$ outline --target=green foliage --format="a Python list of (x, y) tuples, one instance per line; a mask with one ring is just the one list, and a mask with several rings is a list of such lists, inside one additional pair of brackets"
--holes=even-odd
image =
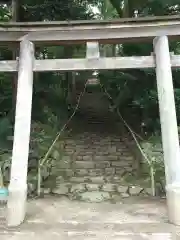
[(88, 11), (88, 3), (92, 3), (96, 2), (92, 0), (86, 1), (88, 0), (70, 0), (66, 1), (58, 0), (37, 0), (39, 1), (23, 0), (23, 5), (21, 9), (21, 21), (27, 21), (30, 19), (33, 21), (39, 21), (46, 20), (50, 21), (55, 20), (71, 20), (88, 19), (92, 16), (92, 12)]
[[(124, 16), (125, 17), (133, 17), (134, 15), (134, 11), (138, 9), (139, 15), (144, 16), (151, 15), (156, 16), (174, 14), (178, 14), (179, 8), (179, 0), (135, 0), (137, 1), (131, 0), (109, 0), (114, 8), (115, 8), (120, 17)], [(124, 8), (121, 6), (126, 6), (126, 9), (122, 9)]]
[[(43, 156), (52, 142), (54, 137), (61, 127), (64, 122), (66, 121), (69, 114), (67, 101), (68, 91), (72, 78), (72, 74), (62, 73), (40, 73), (34, 75), (34, 92), (33, 101), (32, 118), (33, 122), (37, 122), (39, 127), (36, 128), (36, 133), (32, 130), (30, 149), (30, 159), (33, 159), (34, 150), (40, 149), (37, 154), (39, 159)], [(89, 9), (86, 1), (75, 0), (65, 1), (54, 1), (50, 0), (46, 1), (42, 0), (34, 1), (25, 1), (21, 1), (19, 20), (22, 21), (35, 21), (66, 20), (89, 19), (94, 15)], [(0, 157), (0, 163), (4, 164), (9, 157), (5, 153), (11, 154), (12, 144), (12, 140), (8, 140), (13, 134), (14, 112), (14, 105), (13, 96), (15, 91), (14, 86), (14, 77), (9, 74), (0, 73), (0, 152), (3, 154)], [(78, 49), (76, 46), (72, 48), (68, 47), (41, 46), (36, 48), (36, 58), (71, 58), (76, 50), (78, 53)], [(2, 5), (0, 8), (0, 21), (9, 21), (11, 16), (10, 9), (6, 6)], [(12, 59), (12, 49), (2, 48), (0, 50), (0, 60), (8, 60)], [(93, 0), (88, 2), (93, 4)], [(48, 126), (50, 130), (48, 134)]]
[[(154, 129), (155, 131), (159, 125), (158, 105), (156, 85), (155, 76), (154, 72), (133, 70), (134, 71), (128, 71), (119, 72), (121, 71), (106, 72), (100, 73), (99, 76), (101, 83), (107, 90), (113, 99), (113, 103), (115, 104), (114, 108), (119, 108), (124, 117), (136, 128), (140, 127), (142, 123), (146, 128), (146, 132), (148, 129), (151, 133)], [(136, 118), (136, 125), (134, 125), (134, 121)]]

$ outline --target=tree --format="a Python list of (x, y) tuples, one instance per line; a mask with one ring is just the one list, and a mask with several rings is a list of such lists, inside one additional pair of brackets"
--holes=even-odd
[[(134, 119), (137, 119), (135, 128), (139, 126), (144, 125), (147, 131), (151, 132), (160, 129), (158, 107), (156, 84), (156, 78), (154, 70), (131, 70), (129, 71), (107, 71), (101, 72), (99, 76), (103, 85), (110, 93), (113, 98), (114, 103), (121, 111), (126, 118), (132, 124), (134, 124)], [(120, 17), (135, 17), (135, 11), (137, 11), (139, 16), (156, 15), (164, 15), (178, 13), (179, 9), (179, 3), (177, 6), (178, 1), (163, 1), (159, 0), (137, 1), (130, 1), (132, 0), (123, 1), (109, 0), (116, 11)], [(153, 51), (152, 44), (143, 43), (127, 44), (127, 43), (120, 46), (118, 55), (123, 56), (138, 56), (149, 55)], [(177, 104), (180, 98), (178, 94), (179, 94), (179, 83), (175, 80), (175, 94)], [(178, 50), (177, 46), (178, 44), (173, 43), (171, 46), (171, 50), (176, 51)], [(179, 74), (179, 70), (174, 73), (176, 79)], [(106, 17), (108, 16), (104, 14), (104, 11), (100, 13)], [(178, 120), (180, 120), (180, 116), (178, 113)], [(110, 16), (114, 14), (109, 12)], [(134, 117), (132, 118), (132, 114)], [(131, 118), (133, 121), (131, 122)]]
[[(66, 2), (61, 0), (40, 0), (36, 1), (24, 0), (19, 0), (19, 21), (37, 21), (91, 19), (95, 18), (94, 14), (89, 6), (91, 5), (98, 7), (100, 13), (95, 17), (101, 19), (111, 19), (119, 17), (135, 17), (135, 11), (138, 11), (138, 16), (161, 15), (178, 13), (180, 9), (179, 1), (175, 0), (123, 0), (70, 0)], [(100, 77), (105, 85), (114, 97), (115, 103), (125, 112), (129, 112), (129, 109), (136, 109), (135, 112), (139, 112), (140, 118), (139, 122), (144, 121), (151, 125), (150, 120), (152, 112), (158, 120), (158, 114), (156, 90), (155, 75), (153, 71), (146, 71), (135, 70), (131, 71), (112, 71), (104, 74), (101, 72)], [(69, 88), (72, 82), (72, 73), (66, 73), (60, 74), (54, 73), (39, 73), (34, 77), (39, 79), (35, 83), (34, 106), (40, 106), (33, 108), (33, 120), (45, 120), (48, 118), (44, 116), (44, 106), (50, 105), (51, 110), (58, 115), (62, 117), (63, 113), (58, 113), (60, 101), (64, 113), (67, 108), (67, 99)], [(84, 55), (85, 46), (71, 46), (73, 47), (60, 46), (50, 47), (42, 46), (36, 49), (36, 57), (57, 58), (70, 58), (83, 53)], [(150, 54), (152, 50), (152, 44), (139, 44), (126, 44), (114, 46), (103, 46), (107, 56), (117, 55), (121, 56), (144, 55)], [(2, 81), (1, 86), (7, 94), (1, 96), (4, 100), (1, 106), (2, 112), (1, 116), (7, 115), (11, 111), (10, 96), (11, 88)], [(0, 6), (0, 16), (2, 21), (10, 20), (10, 16), (9, 7)], [(1, 59), (11, 59), (11, 51), (2, 48), (1, 53)], [(174, 72), (176, 93), (179, 94), (179, 84), (177, 80), (179, 77), (179, 71)], [(174, 43), (172, 47), (176, 52), (179, 48), (179, 44)], [(1, 74), (0, 79), (4, 79), (5, 74)], [(41, 81), (42, 78), (47, 81)], [(41, 113), (38, 109), (42, 109)]]
[[(94, 3), (94, 1), (70, 0), (66, 2), (61, 0), (40, 0), (36, 1), (24, 0), (13, 0), (14, 8), (13, 20), (26, 21), (33, 21), (68, 20), (91, 19), (94, 15), (88, 7), (88, 3)], [(42, 73), (40, 74), (35, 74), (35, 79), (39, 78), (38, 81), (35, 80), (33, 104), (33, 120), (38, 121), (46, 122), (49, 118), (51, 114), (47, 112), (47, 105), (49, 110), (52, 111), (55, 115), (61, 118), (58, 124), (61, 123), (66, 116), (67, 112), (67, 103), (66, 101), (69, 81), (71, 83), (71, 74), (64, 73), (60, 74), (54, 73)], [(12, 86), (10, 87), (9, 83), (14, 82), (11, 75), (0, 74), (0, 85), (1, 83), (0, 102), (1, 109), (0, 118), (0, 126), (2, 119), (4, 129), (7, 129), (7, 134), (9, 134), (9, 128), (14, 126), (8, 121), (6, 128), (4, 126), (4, 118), (11, 119), (10, 115), (13, 116), (12, 111)], [(59, 46), (53, 47), (41, 46), (40, 48), (36, 48), (36, 57), (43, 56), (47, 58), (65, 58), (72, 57), (74, 52), (77, 48), (76, 46), (68, 47)], [(0, 5), (0, 17), (1, 21), (12, 21), (11, 10), (10, 6)], [(2, 60), (12, 59), (12, 54), (11, 49), (1, 48), (0, 52)], [(41, 81), (42, 77), (46, 81)], [(7, 81), (4, 81), (5, 77)], [(62, 108), (59, 108), (60, 104)]]

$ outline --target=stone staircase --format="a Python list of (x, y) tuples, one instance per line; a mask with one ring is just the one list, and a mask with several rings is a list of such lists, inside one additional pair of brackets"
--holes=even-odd
[(132, 153), (124, 141), (124, 137), (117, 133), (117, 129), (114, 122), (111, 121), (111, 125), (107, 124), (108, 119), (101, 121), (96, 118), (96, 122), (90, 122), (83, 120), (83, 128), (81, 123), (82, 117), (76, 126), (73, 126), (74, 131), (73, 131), (57, 144), (52, 154), (52, 166), (50, 175), (45, 182), (44, 187), (44, 192), (49, 193), (68, 196), (71, 199), (81, 200), (91, 202), (99, 202), (107, 200), (116, 201), (120, 198), (125, 197), (151, 194), (151, 191), (148, 185), (144, 186), (134, 183), (136, 182), (137, 168), (136, 160)]
[(128, 138), (124, 134), (121, 127), (116, 115), (109, 111), (107, 99), (104, 96), (102, 92), (86, 92), (83, 96), (80, 103), (78, 111), (69, 128), (73, 131), (63, 138), (57, 145), (52, 154), (52, 167), (50, 175), (44, 185), (44, 192), (62, 195), (67, 195), (69, 198), (93, 202), (98, 202), (106, 200), (110, 200), (115, 201), (122, 197), (127, 197), (131, 195), (149, 195), (151, 192), (148, 183), (145, 187), (135, 183), (137, 179), (137, 162), (134, 154), (132, 150), (132, 144), (128, 144)]

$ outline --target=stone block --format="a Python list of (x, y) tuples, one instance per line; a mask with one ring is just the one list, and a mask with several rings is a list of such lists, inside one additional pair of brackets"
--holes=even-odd
[(74, 153), (75, 148), (74, 150), (75, 146), (66, 146), (64, 150), (65, 151), (73, 151)]
[(118, 155), (118, 160), (119, 158), (122, 154), (122, 152), (117, 151), (116, 154), (117, 157)]
[(109, 152), (106, 150), (103, 151), (102, 149), (97, 149), (97, 151), (96, 151), (99, 156), (102, 156), (100, 155), (104, 156), (104, 159), (108, 154), (109, 156)]
[(66, 169), (66, 171), (65, 172), (67, 177), (71, 177), (74, 176), (74, 171), (71, 169)]
[(122, 180), (121, 176), (113, 176), (113, 180), (115, 183), (119, 183), (123, 181)]
[(74, 176), (74, 171), (71, 169), (61, 169), (58, 171), (59, 175), (63, 176), (65, 178)]
[(72, 184), (71, 188), (70, 189), (71, 194), (72, 193), (77, 192), (75, 193), (79, 192), (77, 193), (81, 192), (84, 192), (86, 190), (85, 185), (86, 184), (82, 184), (81, 183), (77, 184)]
[(59, 169), (63, 169), (70, 168), (71, 167), (71, 163), (69, 162), (61, 162), (63, 161), (59, 162), (57, 167), (58, 167), (57, 171)]
[(84, 152), (79, 150), (76, 150), (76, 153), (78, 156), (83, 158), (84, 154)]
[(85, 152), (86, 156), (91, 156), (95, 153), (92, 151), (91, 151), (86, 150)]
[(65, 181), (64, 177), (62, 176), (58, 176), (56, 179), (56, 183), (64, 183)]
[(89, 169), (88, 171), (88, 175), (91, 177), (93, 177), (103, 175), (104, 172), (103, 169)]
[(76, 173), (77, 176), (87, 176), (88, 174), (88, 170), (86, 169), (76, 169), (75, 173)]
[(112, 146), (108, 147), (108, 150), (106, 150), (110, 153), (116, 153), (117, 150), (116, 146)]
[(82, 145), (76, 145), (76, 152), (79, 152), (84, 151), (85, 147), (84, 145), (80, 146)]
[(125, 172), (126, 171), (122, 168), (115, 168), (115, 171), (118, 176), (122, 176)]
[(132, 165), (128, 165), (130, 166), (124, 166), (124, 170), (127, 172), (132, 173), (133, 172), (133, 168)]
[(130, 150), (125, 150), (123, 151), (122, 152), (122, 156), (127, 157), (128, 160), (128, 158), (131, 159), (134, 157), (130, 154), (132, 153), (128, 151)]
[(116, 185), (115, 184), (107, 183), (102, 186), (102, 190), (106, 192), (115, 192), (116, 190)]
[(86, 155), (87, 156), (83, 156), (83, 160), (86, 161), (92, 161), (92, 156)]
[(117, 147), (117, 151), (120, 151), (121, 152), (129, 150), (130, 149), (127, 149), (126, 145), (124, 143), (120, 142), (119, 143), (115, 143), (116, 147)]
[(65, 154), (69, 156), (73, 155), (75, 151), (72, 149), (66, 149), (65, 152)]
[(131, 186), (129, 189), (129, 194), (133, 196), (138, 196), (139, 195), (142, 190), (143, 192), (143, 188), (139, 186)]
[(79, 196), (82, 201), (91, 202), (102, 202), (110, 199), (111, 197), (109, 193), (107, 192), (95, 191), (91, 191), (93, 192), (85, 192), (83, 193)]
[(94, 156), (94, 161), (102, 161), (106, 160), (106, 157), (104, 156), (96, 156), (98, 155)]
[(84, 183), (89, 181), (88, 177), (73, 177), (69, 179), (70, 182), (79, 183)]
[(122, 203), (122, 196), (120, 194), (116, 193), (112, 193), (111, 196), (112, 199), (111, 199), (113, 203), (118, 203), (116, 202)]
[(110, 162), (106, 161), (100, 161), (95, 163), (95, 167), (100, 168), (106, 168), (110, 167)]
[(117, 186), (117, 192), (120, 193), (127, 193), (128, 189), (128, 186), (122, 186), (124, 185), (120, 186)]
[(115, 173), (115, 168), (105, 168), (105, 174), (108, 175), (114, 175)]
[(67, 139), (65, 142), (66, 145), (76, 145), (76, 141), (72, 139)]
[(70, 168), (71, 164), (71, 157), (69, 156), (63, 156), (57, 163), (57, 167), (59, 168), (63, 168), (61, 169), (66, 168)]
[(111, 164), (113, 167), (122, 167), (129, 166), (129, 163), (125, 161), (119, 160), (117, 161), (112, 161)]
[(92, 184), (88, 183), (87, 185), (86, 183), (86, 189), (89, 191), (98, 191), (101, 187), (103, 185), (99, 184)]
[(123, 161), (129, 162), (133, 162), (134, 159), (133, 156), (130, 156), (126, 155), (128, 156), (122, 155), (118, 158), (121, 159)]
[(127, 198), (131, 196), (127, 193), (121, 193), (121, 197), (123, 198)]
[(109, 155), (108, 157), (107, 155), (107, 160), (112, 161), (117, 161), (118, 160), (118, 156), (116, 155)]
[(90, 161), (76, 161), (73, 165), (75, 168), (90, 169), (95, 167), (95, 163)]
[(113, 175), (111, 176), (106, 176), (104, 177), (105, 183), (112, 183), (113, 181)]
[(77, 153), (79, 154), (77, 155), (82, 156), (82, 159), (83, 159), (83, 156), (87, 155), (86, 154), (84, 150), (82, 150)]
[(69, 185), (66, 183), (62, 183), (64, 184), (61, 184), (57, 186), (55, 186), (57, 187), (53, 189), (52, 193), (60, 195), (63, 195), (68, 194), (69, 190)]
[(80, 139), (77, 139), (75, 143), (76, 143), (76, 146), (79, 146), (84, 144), (84, 141)]
[(68, 162), (72, 160), (72, 157), (64, 154), (61, 159), (61, 161), (66, 162)]
[(103, 184), (105, 181), (103, 176), (96, 176), (98, 177), (93, 177), (89, 178), (89, 181), (93, 183)]
[(59, 176), (60, 175), (59, 172), (61, 170), (63, 170), (56, 167), (58, 166), (53, 166), (51, 169), (51, 176)]
[(50, 188), (44, 188), (43, 191), (44, 194), (50, 194), (51, 190)]

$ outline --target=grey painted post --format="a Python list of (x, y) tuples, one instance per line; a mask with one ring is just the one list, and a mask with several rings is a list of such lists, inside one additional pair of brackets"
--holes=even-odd
[(20, 43), (20, 52), (18, 74), (17, 99), (16, 106), (15, 123), (15, 127), (12, 158), (11, 172), (11, 176), (9, 188), (9, 194), (7, 212), (7, 222), (8, 226), (17, 226), (21, 224), (24, 220), (26, 212), (27, 185), (27, 171), (28, 165), (29, 145), (30, 135), (31, 115), (32, 103), (33, 81), (33, 72), (34, 52), (34, 48), (32, 43), (25, 39)]
[(171, 66), (171, 62), (169, 50), (168, 40), (167, 36), (163, 36), (154, 38), (154, 48), (156, 64), (156, 68), (157, 84), (159, 104), (162, 136), (162, 140), (163, 146), (165, 167), (166, 181), (167, 204), (168, 208), (169, 221), (177, 225), (180, 225), (180, 153), (178, 132), (176, 114), (174, 96), (172, 75)]

